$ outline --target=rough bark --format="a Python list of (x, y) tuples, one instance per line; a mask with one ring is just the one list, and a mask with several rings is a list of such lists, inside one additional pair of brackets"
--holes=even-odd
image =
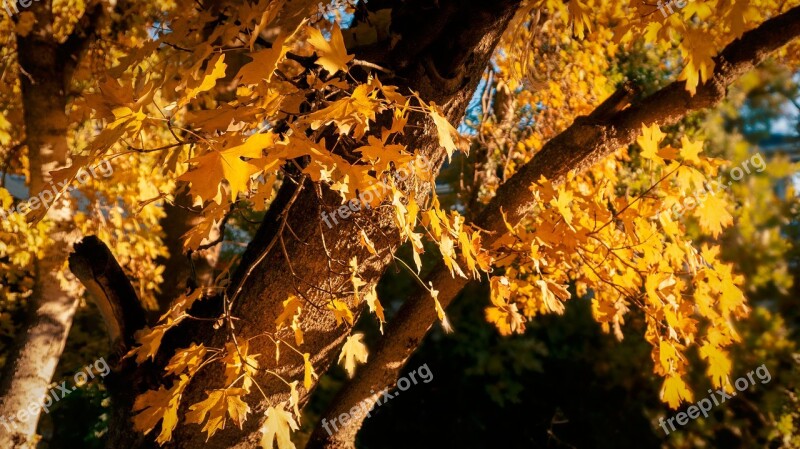
[[(6, 427), (7, 432), (0, 432), (0, 447), (24, 447), (32, 442), (41, 410), (39, 406), (46, 393), (64, 347), (77, 304), (76, 292), (65, 289), (59, 277), (72, 235), (69, 209), (56, 206), (50, 216), (53, 222), (52, 245), (43, 257), (35, 261), (35, 283), (28, 305), (29, 309), (26, 321), (5, 366), (0, 391), (0, 415), (11, 421)], [(63, 72), (59, 66), (58, 45), (43, 30), (47, 27), (43, 25), (26, 37), (17, 39), (19, 64), (26, 74), (21, 77), (26, 139), (31, 168), (30, 194), (40, 193), (50, 181), (49, 171), (65, 164), (68, 155), (66, 103)], [(41, 25), (51, 23), (50, 2), (42, 2), (32, 9)], [(34, 413), (21, 413), (28, 408)], [(10, 418), (15, 415), (22, 419)]]
[[(506, 232), (501, 210), (505, 213), (509, 223), (516, 224), (531, 211), (534, 204), (527, 188), (542, 176), (556, 183), (562, 183), (569, 171), (583, 171), (614, 151), (633, 142), (640, 133), (642, 126), (673, 124), (691, 112), (714, 106), (725, 97), (727, 86), (761, 62), (771, 53), (800, 35), (800, 6), (764, 23), (727, 46), (717, 58), (713, 77), (699, 88), (693, 97), (686, 91), (684, 82), (676, 82), (625, 109), (620, 108), (629, 97), (626, 86), (589, 116), (577, 119), (569, 128), (547, 143), (535, 157), (498, 189), (497, 194), (475, 221), (477, 226), (490, 232), (482, 241), (488, 247)], [(335, 398), (331, 407), (322, 417), (330, 419), (348, 411), (354, 406), (365, 400), (374, 402), (380, 394), (369, 393), (393, 387), (402, 368), (437, 318), (426, 291), (416, 290), (389, 324), (376, 349), (371, 352), (369, 362), (360, 368), (356, 376)], [(328, 448), (353, 448), (356, 434), (363, 422), (364, 415), (357, 415), (331, 436), (318, 424), (306, 449)], [(439, 291), (438, 298), (444, 308), (448, 306), (467, 283), (466, 279), (453, 278), (441, 263), (424, 281), (432, 283)]]

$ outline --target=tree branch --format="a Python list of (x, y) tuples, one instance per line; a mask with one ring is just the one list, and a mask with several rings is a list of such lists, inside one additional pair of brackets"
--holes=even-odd
[(88, 5), (83, 15), (79, 20), (71, 34), (67, 38), (58, 48), (58, 55), (59, 59), (58, 64), (63, 70), (65, 85), (69, 85), (71, 79), (74, 72), (91, 44), (97, 36), (102, 22), (106, 16), (105, 10), (102, 1), (99, 1), (93, 5)]
[[(621, 93), (613, 96), (588, 117), (580, 117), (566, 130), (548, 142), (538, 154), (497, 190), (496, 196), (476, 220), (475, 225), (490, 232), (482, 242), (488, 247), (506, 232), (502, 211), (511, 225), (515, 224), (532, 211), (534, 202), (527, 188), (543, 176), (557, 184), (562, 183), (570, 171), (583, 171), (614, 151), (633, 142), (640, 133), (642, 126), (674, 124), (688, 113), (716, 105), (725, 97), (727, 86), (761, 62), (771, 53), (800, 35), (800, 7), (796, 7), (763, 23), (726, 47), (715, 59), (715, 70), (711, 79), (698, 87), (696, 95), (692, 96), (686, 91), (684, 82), (675, 82), (625, 110), (619, 107), (629, 95)], [(374, 401), (383, 389), (394, 385), (400, 371), (437, 318), (431, 299), (426, 291), (418, 289), (406, 302), (387, 328), (376, 349), (371, 353), (369, 362), (360, 368), (356, 376), (337, 396), (323, 418), (336, 417), (365, 400)], [(329, 448), (351, 448), (365, 416), (351, 416), (351, 419), (331, 436), (318, 424), (306, 449)], [(441, 262), (427, 278), (439, 291), (438, 300), (446, 308), (466, 284), (467, 280), (453, 277)]]
[(94, 236), (89, 236), (74, 245), (74, 250), (68, 257), (70, 271), (80, 280), (90, 293), (101, 312), (109, 333), (110, 338), (117, 354), (124, 354), (134, 342), (133, 335), (135, 331), (141, 329), (146, 325), (145, 312), (129, 280), (105, 243)]

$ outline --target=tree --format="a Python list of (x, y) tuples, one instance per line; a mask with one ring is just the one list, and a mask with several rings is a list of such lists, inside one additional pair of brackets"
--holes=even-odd
[[(436, 320), (449, 327), (444, 310), (469, 280), (490, 278), (491, 304), (485, 315), (503, 335), (524, 330), (525, 321), (540, 313), (562, 313), (567, 298), (592, 292), (594, 318), (617, 335), (632, 307), (645, 313), (655, 372), (664, 378), (662, 397), (673, 407), (693, 397), (686, 381), (688, 347), (698, 346), (715, 387), (730, 388), (728, 347), (739, 338), (732, 323), (748, 313), (738, 278), (710, 244), (696, 249), (671, 211), (716, 173), (718, 163), (701, 155), (703, 142), (685, 137), (662, 148), (662, 127), (723, 100), (727, 85), (779, 50), (789, 64), (796, 64), (796, 46), (780, 50), (800, 33), (800, 8), (769, 3), (725, 5), (716, 19), (696, 4), (660, 23), (652, 20), (657, 8), (641, 2), (588, 5), (580, 2), (388, 1), (331, 5), (325, 12), (309, 1), (211, 2), (201, 3), (91, 2), (79, 13), (49, 0), (25, 6), (3, 23), (15, 42), (3, 50), (7, 67), (17, 76), (3, 84), (6, 172), (30, 173), (31, 200), (14, 205), (18, 212), (3, 222), (3, 232), (29, 237), (6, 250), (9, 292), (22, 290), (31, 314), (5, 364), (0, 415), (8, 416), (45, 395), (80, 295), (60, 271), (71, 243), (70, 269), (98, 304), (113, 344), (114, 373), (105, 380), (114, 404), (108, 446), (243, 447), (291, 447), (289, 436), (321, 373), (339, 359), (365, 362), (331, 407), (330, 417), (349, 412), (356, 404), (377, 399)], [(665, 49), (677, 40), (682, 68), (677, 80), (650, 94), (628, 81), (608, 96), (607, 62), (591, 54), (640, 37)], [(460, 122), (478, 85), (491, 85), (493, 120), (482, 118), (472, 171), (488, 188), (471, 188), (467, 214), (443, 208), (435, 190), (436, 174), (471, 143), (450, 124)], [(419, 274), (426, 239), (442, 256), (388, 325), (374, 286), (390, 264), (398, 263)], [(693, 211), (704, 231), (717, 236), (730, 221), (724, 200), (712, 195)], [(309, 447), (351, 447), (364, 415), (353, 418), (332, 435), (317, 427)], [(370, 354), (350, 328), (367, 308), (381, 324), (384, 336)], [(637, 142), (643, 164), (640, 183), (622, 190), (617, 175), (627, 146)], [(0, 439), (4, 445), (21, 444), (35, 434), (37, 411)], [(253, 217), (261, 221), (242, 254), (219, 252), (225, 243), (243, 241)], [(536, 126), (517, 120), (515, 103), (528, 113), (543, 105), (555, 111), (535, 116)], [(394, 255), (403, 243), (410, 245), (415, 267)], [(96, 174), (115, 162), (114, 183), (103, 183)], [(500, 67), (498, 78), (483, 77), (490, 60)], [(564, 86), (540, 74), (542, 70), (563, 74)], [(81, 196), (67, 193), (68, 183), (82, 183)], [(522, 76), (540, 88), (540, 93), (514, 81)], [(161, 318), (148, 320), (146, 309), (160, 308)], [(177, 273), (190, 273), (186, 283), (176, 283)], [(342, 31), (345, 15), (353, 22)]]

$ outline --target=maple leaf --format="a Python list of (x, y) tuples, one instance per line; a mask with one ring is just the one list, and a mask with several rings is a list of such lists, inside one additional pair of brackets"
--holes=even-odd
[(661, 392), (661, 397), (672, 409), (676, 409), (682, 402), (686, 401), (690, 402), (693, 401), (693, 395), (681, 377), (677, 375), (670, 375), (665, 380)]
[(227, 387), (231, 387), (238, 379), (242, 379), (242, 388), (245, 392), (249, 392), (258, 369), (259, 365), (257, 358), (260, 354), (249, 354), (249, 344), (248, 340), (244, 339), (237, 343), (231, 342), (226, 343), (225, 348), (225, 354), (220, 361), (225, 365), (225, 378), (224, 382)]
[(698, 157), (699, 153), (703, 151), (703, 142), (702, 140), (694, 142), (690, 141), (686, 136), (683, 136), (681, 140), (682, 146), (680, 152), (681, 157), (686, 161), (699, 164), (701, 161)]
[(539, 291), (541, 294), (541, 298), (549, 311), (559, 314), (563, 314), (565, 308), (562, 301), (568, 299), (570, 295), (564, 286), (553, 283), (551, 280), (535, 280), (535, 284), (539, 286)]
[(252, 159), (262, 157), (262, 150), (273, 143), (273, 134), (253, 134), (241, 145), (220, 151), (213, 149), (204, 155), (189, 159), (188, 163), (194, 163), (195, 167), (177, 179), (191, 183), (190, 193), (203, 201), (213, 200), (222, 205), (222, 198), (220, 192), (220, 183), (223, 179), (227, 180), (230, 187), (231, 200), (235, 200), (239, 193), (247, 191), (250, 178), (260, 171), (259, 167), (248, 161), (241, 159), (244, 157)]
[(438, 299), (438, 291), (433, 288), (432, 281), (429, 285), (429, 290), (434, 301), (435, 310), (445, 332), (445, 333), (449, 333), (453, 332), (452, 327), (445, 313), (444, 309), (441, 305)]
[(283, 58), (288, 50), (288, 47), (284, 46), (287, 36), (279, 35), (272, 44), (272, 48), (259, 51), (249, 55), (253, 60), (242, 67), (236, 76), (243, 84), (256, 84), (262, 80), (270, 82), (279, 63)]
[(273, 449), (276, 444), (278, 449), (295, 449), (295, 445), (291, 442), (291, 432), (298, 430), (298, 426), (291, 414), (285, 410), (285, 403), (281, 403), (278, 408), (271, 406), (265, 412), (266, 419), (261, 429), (263, 435), (261, 441), (261, 447), (264, 449)]
[(166, 325), (160, 325), (151, 329), (147, 328), (136, 331), (134, 335), (136, 342), (141, 346), (131, 349), (126, 355), (126, 357), (136, 355), (136, 363), (141, 364), (148, 358), (154, 359), (157, 352), (160, 347), (162, 339), (170, 326)]
[(727, 210), (727, 202), (715, 195), (709, 194), (694, 211), (694, 215), (698, 218), (701, 228), (706, 231), (711, 233), (716, 238), (721, 234), (722, 230), (733, 222), (733, 217)]
[(187, 372), (190, 377), (198, 370), (200, 365), (204, 360), (207, 350), (203, 344), (197, 345), (193, 343), (189, 348), (178, 350), (170, 360), (165, 368), (166, 374), (179, 375)]
[(749, 0), (736, 0), (729, 11), (728, 16), (731, 22), (730, 27), (734, 37), (739, 38), (747, 29), (746, 24), (761, 21), (761, 14), (758, 8)]
[(697, 30), (692, 28), (685, 31), (680, 47), (686, 62), (684, 67), (677, 80), (686, 80), (686, 90), (693, 95), (696, 93), (696, 88), (701, 80), (704, 84), (713, 72), (715, 66), (714, 57), (716, 53), (713, 40), (708, 38), (707, 34), (701, 30)]
[(642, 148), (641, 156), (646, 159), (652, 160), (657, 162), (662, 165), (664, 161), (658, 154), (658, 146), (661, 141), (666, 135), (662, 132), (657, 124), (654, 124), (649, 127), (642, 126), (643, 135), (637, 138), (637, 142)]
[(511, 293), (509, 280), (506, 276), (501, 277), (493, 276), (490, 282), (491, 293), (490, 297), (493, 307), (486, 307), (485, 312), (487, 321), (496, 325), (501, 335), (506, 336), (516, 333), (523, 333), (525, 328), (525, 319), (518, 311), (516, 304), (510, 303), (510, 297)]
[(282, 312), (275, 321), (277, 329), (278, 330), (287, 325), (286, 323), (291, 321), (295, 316), (300, 314), (302, 310), (302, 302), (296, 295), (291, 295), (287, 300), (283, 301), (283, 310)]
[(460, 136), (458, 132), (440, 112), (436, 104), (432, 102), (428, 108), (428, 112), (434, 123), (437, 129), (439, 140), (439, 145), (445, 148), (448, 156), (448, 161), (450, 161), (453, 153), (458, 150), (454, 139), (460, 139)]
[(372, 241), (369, 238), (365, 230), (361, 229), (359, 235), (362, 246), (366, 247), (371, 255), (377, 255), (377, 252)]
[(366, 346), (362, 340), (365, 334), (359, 333), (355, 333), (348, 337), (343, 347), (337, 363), (344, 365), (343, 366), (351, 379), (354, 376), (357, 363), (366, 363), (368, 355), (368, 351)]
[(326, 305), (327, 309), (333, 312), (337, 324), (342, 324), (345, 322), (352, 326), (354, 319), (353, 314), (345, 303), (339, 300), (332, 300)]
[(209, 90), (215, 86), (218, 79), (224, 78), (227, 66), (224, 62), (225, 57), (225, 53), (220, 53), (213, 58), (208, 64), (202, 78), (198, 81), (193, 81), (187, 84), (188, 89), (184, 97), (183, 103), (187, 102), (198, 95), (198, 94)]
[(357, 275), (358, 269), (358, 264), (357, 257), (354, 256), (350, 261), (350, 266), (351, 274), (350, 278), (354, 293), (354, 297), (357, 303), (360, 299), (359, 294), (359, 288), (367, 284)]
[(573, 214), (569, 207), (573, 200), (573, 193), (570, 191), (565, 191), (563, 186), (559, 186), (558, 192), (558, 196), (550, 201), (550, 204), (555, 207), (562, 216), (566, 224), (572, 228), (572, 224)]
[(205, 423), (201, 431), (207, 432), (209, 438), (215, 434), (218, 430), (224, 429), (226, 422), (226, 414), (231, 417), (235, 425), (241, 428), (247, 414), (250, 410), (249, 406), (240, 399), (247, 392), (242, 388), (229, 388), (222, 390), (206, 391), (207, 395), (206, 399), (189, 407), (189, 410), (186, 414), (186, 422), (200, 424)]
[(730, 382), (729, 377), (732, 365), (728, 353), (709, 343), (705, 343), (700, 348), (700, 357), (708, 361), (708, 366), (707, 373), (711, 379), (715, 388), (721, 388)]
[(346, 72), (347, 70), (347, 64), (354, 58), (353, 54), (348, 56), (341, 30), (338, 24), (334, 24), (331, 33), (331, 42), (327, 41), (319, 30), (307, 26), (306, 30), (309, 36), (308, 41), (317, 51), (318, 57), (316, 63), (321, 66), (332, 75), (340, 70)]
[(171, 440), (172, 433), (178, 422), (177, 414), (182, 394), (189, 382), (189, 376), (181, 375), (173, 384), (169, 390), (160, 385), (158, 390), (148, 391), (138, 396), (135, 401), (132, 410), (137, 413), (132, 419), (135, 430), (148, 434), (161, 421), (161, 431), (156, 440), (160, 445)]
[(377, 172), (382, 172), (389, 171), (391, 166), (400, 167), (404, 167), (414, 159), (413, 155), (408, 153), (404, 145), (386, 145), (380, 140), (373, 136), (368, 136), (368, 145), (357, 148), (356, 151), (362, 153), (362, 160), (371, 163)]

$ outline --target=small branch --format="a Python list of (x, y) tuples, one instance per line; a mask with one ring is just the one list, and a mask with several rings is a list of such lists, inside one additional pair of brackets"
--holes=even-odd
[(357, 66), (361, 66), (369, 68), (383, 72), (391, 76), (395, 76), (395, 72), (389, 69), (373, 63), (372, 62), (356, 59), (352, 60), (352, 65)]

